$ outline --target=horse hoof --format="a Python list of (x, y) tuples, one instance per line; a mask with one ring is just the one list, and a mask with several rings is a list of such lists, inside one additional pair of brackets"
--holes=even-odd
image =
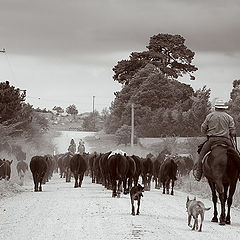
[(218, 222), (218, 219), (214, 217), (213, 217), (211, 221), (212, 222)]
[(225, 225), (225, 221), (221, 221), (219, 224), (219, 225), (224, 226)]

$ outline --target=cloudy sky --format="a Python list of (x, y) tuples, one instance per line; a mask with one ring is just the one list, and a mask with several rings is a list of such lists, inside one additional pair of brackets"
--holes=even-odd
[(121, 85), (112, 79), (113, 73), (112, 69), (120, 59), (128, 59), (131, 52), (145, 50), (151, 36), (161, 33), (180, 34), (186, 39), (186, 44), (195, 54), (194, 64), (199, 68), (195, 75), (197, 80), (191, 81), (187, 78), (180, 81), (190, 84), (195, 90), (205, 85), (212, 90), (211, 98), (219, 97), (227, 101), (231, 90), (233, 80), (240, 79), (240, 0), (234, 0), (98, 0), (0, 0), (0, 50), (6, 47), (6, 54), (0, 52), (0, 81), (9, 80), (11, 84), (27, 91), (27, 101), (35, 107), (51, 109), (56, 105), (65, 108), (71, 104), (75, 104), (80, 112), (92, 111), (93, 97), (95, 95), (95, 108), (100, 112), (104, 107), (109, 107), (114, 97), (113, 93), (121, 89)]

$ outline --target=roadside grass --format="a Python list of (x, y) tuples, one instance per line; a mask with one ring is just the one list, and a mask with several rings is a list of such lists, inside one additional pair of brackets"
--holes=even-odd
[[(176, 182), (176, 187), (177, 189), (190, 194), (197, 197), (197, 196), (207, 199), (212, 200), (212, 195), (211, 190), (206, 178), (204, 178), (199, 182), (195, 181), (191, 175), (189, 176), (181, 177), (180, 176)], [(240, 208), (240, 189), (239, 182), (238, 180), (236, 190), (233, 197), (233, 201), (232, 206), (238, 208)], [(219, 199), (218, 197), (218, 202), (220, 202)]]

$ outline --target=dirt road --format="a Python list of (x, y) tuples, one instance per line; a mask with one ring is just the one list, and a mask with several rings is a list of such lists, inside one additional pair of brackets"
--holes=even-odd
[[(134, 216), (130, 215), (130, 200), (128, 195), (120, 198), (111, 198), (111, 191), (105, 189), (100, 185), (92, 184), (89, 177), (85, 177), (82, 188), (74, 189), (73, 182), (67, 183), (56, 174), (50, 182), (43, 186), (43, 192), (33, 192), (32, 187), (32, 183), (27, 184), (26, 191), (13, 197), (0, 200), (0, 239), (9, 240), (53, 240), (57, 239), (82, 240), (80, 239), (89, 240), (112, 239), (116, 240), (131, 239), (209, 239), (213, 240), (226, 239), (239, 239), (240, 233), (240, 211), (233, 209), (232, 214), (232, 226), (219, 226), (218, 224), (209, 222), (212, 216), (212, 209), (205, 214), (205, 220), (202, 233), (192, 231), (187, 225), (187, 216), (185, 206), (185, 202), (187, 194), (176, 191), (175, 196), (168, 195), (164, 195), (158, 190), (152, 190), (144, 194), (139, 216)], [(206, 207), (213, 206), (211, 202), (207, 200), (203, 200)]]

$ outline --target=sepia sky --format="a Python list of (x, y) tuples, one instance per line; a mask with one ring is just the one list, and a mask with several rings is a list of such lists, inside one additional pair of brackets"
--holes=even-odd
[(179, 80), (191, 85), (195, 90), (205, 85), (212, 90), (211, 99), (218, 97), (228, 101), (233, 80), (240, 79), (240, 0), (234, 0), (97, 0), (0, 0), (0, 49), (6, 48), (6, 54), (0, 52), (0, 81), (9, 80), (11, 84), (27, 91), (27, 101), (35, 107), (51, 109), (56, 105), (65, 108), (71, 104), (75, 104), (80, 112), (92, 111), (92, 100), (95, 95), (95, 108), (99, 111), (109, 106), (114, 98), (114, 91), (121, 90), (121, 85), (112, 79), (113, 73), (112, 69), (121, 59), (128, 59), (131, 52), (145, 50), (151, 36), (161, 33), (180, 34), (186, 39), (186, 44), (195, 54), (194, 64), (200, 69), (195, 73), (196, 81), (190, 81), (188, 77)]

